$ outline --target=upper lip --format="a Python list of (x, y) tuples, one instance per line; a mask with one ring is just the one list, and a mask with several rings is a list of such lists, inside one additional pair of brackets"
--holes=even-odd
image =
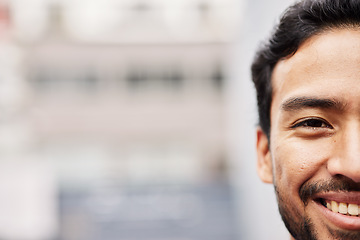
[(337, 192), (332, 192), (318, 193), (313, 196), (313, 199), (324, 199), (324, 200), (340, 202), (347, 203), (356, 204), (360, 205), (360, 192), (358, 191), (348, 191), (350, 192), (344, 191), (341, 191)]

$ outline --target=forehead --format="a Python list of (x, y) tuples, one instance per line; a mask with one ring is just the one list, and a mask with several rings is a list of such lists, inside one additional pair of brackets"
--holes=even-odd
[[(356, 81), (360, 81), (360, 29), (355, 28), (353, 29), (333, 29), (311, 37), (302, 44), (294, 55), (278, 62), (274, 69), (272, 77), (273, 96), (272, 109), (288, 98), (296, 96), (308, 96), (331, 95), (338, 96), (341, 91), (343, 96), (349, 96), (352, 94), (360, 94), (360, 89)], [(355, 86), (352, 88), (346, 88), (350, 81)], [(345, 90), (349, 95), (343, 95)]]

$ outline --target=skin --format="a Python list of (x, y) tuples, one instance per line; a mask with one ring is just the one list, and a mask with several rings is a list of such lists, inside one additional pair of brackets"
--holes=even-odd
[[(332, 29), (311, 37), (303, 43), (295, 54), (278, 62), (274, 69), (272, 78), (273, 90), (273, 98), (271, 106), (271, 121), (270, 144), (267, 137), (261, 129), (257, 128), (257, 151), (258, 159), (257, 166), (258, 174), (264, 183), (274, 183), (276, 191), (280, 212), (292, 236), (298, 239), (360, 239), (360, 228), (357, 223), (351, 224), (351, 220), (344, 225), (331, 219), (319, 202), (319, 197), (327, 200), (350, 201), (360, 204), (360, 48), (360, 29), (356, 28), (349, 29)], [(316, 194), (311, 195), (308, 186), (317, 186)], [(300, 195), (301, 189), (308, 193), (307, 199), (301, 199)]]

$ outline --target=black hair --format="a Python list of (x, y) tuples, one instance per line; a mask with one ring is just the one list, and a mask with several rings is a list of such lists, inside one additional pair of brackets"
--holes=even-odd
[(283, 14), (269, 39), (261, 45), (256, 55), (251, 67), (252, 75), (252, 79), (256, 87), (259, 119), (259, 124), (269, 139), (270, 137), (270, 111), (272, 99), (272, 87), (271, 80), (273, 70), (278, 61), (294, 54), (302, 43), (310, 37), (330, 29), (341, 28), (351, 28), (360, 27), (360, 0), (302, 0), (289, 7)]

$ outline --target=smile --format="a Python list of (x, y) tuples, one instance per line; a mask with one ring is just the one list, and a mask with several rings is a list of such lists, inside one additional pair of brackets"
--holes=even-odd
[(339, 213), (344, 215), (353, 216), (359, 216), (360, 211), (360, 207), (358, 204), (348, 203), (339, 202), (326, 200), (323, 199), (322, 198), (321, 203), (330, 210), (335, 213)]
[(321, 215), (330, 223), (336, 226), (341, 229), (353, 230), (360, 231), (360, 192), (328, 192), (321, 194), (316, 194), (313, 199), (316, 207)]

